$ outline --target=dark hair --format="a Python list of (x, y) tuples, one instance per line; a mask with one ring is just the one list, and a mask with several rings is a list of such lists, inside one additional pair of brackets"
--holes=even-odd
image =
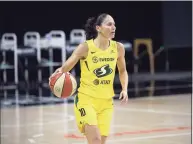
[(94, 17), (89, 18), (86, 23), (85, 25), (85, 29), (86, 39), (88, 40), (94, 38), (96, 38), (97, 34), (96, 27), (96, 25), (99, 25), (100, 26), (106, 17), (106, 16), (110, 14), (103, 13), (101, 14), (97, 17), (97, 19)]

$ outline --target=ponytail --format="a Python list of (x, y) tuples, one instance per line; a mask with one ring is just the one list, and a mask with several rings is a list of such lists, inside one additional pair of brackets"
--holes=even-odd
[(92, 17), (88, 19), (85, 25), (85, 29), (86, 39), (87, 40), (91, 39), (96, 38), (97, 34), (96, 27), (95, 29), (96, 23), (96, 21), (94, 17)]
[(104, 20), (109, 14), (103, 13), (99, 15), (96, 19), (93, 17), (89, 18), (86, 23), (85, 26), (85, 28), (86, 40), (93, 39), (97, 37), (98, 33), (96, 29), (96, 25), (100, 26)]

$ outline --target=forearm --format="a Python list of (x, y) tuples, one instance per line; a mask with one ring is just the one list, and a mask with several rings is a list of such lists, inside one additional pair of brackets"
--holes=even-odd
[(69, 72), (77, 63), (81, 58), (85, 58), (86, 57), (88, 52), (88, 48), (86, 44), (85, 43), (83, 44), (78, 45), (78, 47), (74, 50), (72, 54), (67, 60), (67, 61), (64, 62), (61, 67), (60, 67), (53, 73), (62, 72)]
[(69, 72), (73, 67), (74, 66), (67, 64), (69, 63), (65, 63), (60, 67), (62, 72)]
[(122, 71), (124, 72), (120, 72), (119, 75), (120, 83), (121, 81), (122, 90), (127, 91), (128, 85), (128, 80), (129, 82), (128, 78), (128, 74), (127, 71)]
[(78, 56), (73, 55), (64, 63), (62, 63), (64, 64), (60, 67), (62, 72), (68, 72), (75, 66), (79, 59), (79, 58), (76, 57)]

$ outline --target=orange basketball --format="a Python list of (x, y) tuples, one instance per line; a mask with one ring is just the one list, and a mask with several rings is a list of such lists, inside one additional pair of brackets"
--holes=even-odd
[(66, 98), (73, 95), (75, 92), (77, 88), (77, 83), (75, 79), (69, 72), (65, 73), (60, 72), (58, 73), (57, 73), (53, 76), (51, 78), (49, 82), (49, 85), (51, 90), (54, 95), (60, 98)]

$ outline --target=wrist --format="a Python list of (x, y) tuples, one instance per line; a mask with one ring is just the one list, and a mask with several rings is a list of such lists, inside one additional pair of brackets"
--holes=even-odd
[(61, 67), (57, 69), (59, 70), (57, 71), (63, 72), (63, 69), (65, 68)]
[(122, 89), (122, 91), (127, 92), (127, 89)]

